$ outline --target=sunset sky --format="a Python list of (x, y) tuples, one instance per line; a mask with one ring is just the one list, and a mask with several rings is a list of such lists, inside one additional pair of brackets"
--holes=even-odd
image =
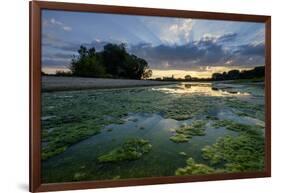
[(78, 48), (82, 45), (89, 47), (95, 47), (97, 51), (102, 50), (104, 45), (108, 43), (125, 43), (128, 51), (146, 60), (153, 71), (153, 78), (173, 75), (177, 78), (181, 78), (188, 74), (195, 77), (210, 77), (212, 73), (227, 71), (231, 69), (248, 69), (258, 66), (264, 65), (264, 51), (265, 29), (264, 23), (221, 21), (211, 20), (183, 19), (163, 17), (138, 16), (134, 16), (111, 14), (88, 13), (44, 10), (42, 13), (42, 71), (49, 73), (53, 73), (57, 70), (68, 70), (72, 56), (77, 54)]

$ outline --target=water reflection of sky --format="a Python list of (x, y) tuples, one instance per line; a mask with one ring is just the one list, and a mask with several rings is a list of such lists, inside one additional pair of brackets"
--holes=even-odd
[(232, 89), (232, 86), (228, 85), (224, 87), (220, 88), (214, 87), (215, 86), (211, 83), (180, 83), (180, 84), (169, 86), (154, 88), (152, 88), (152, 90), (159, 91), (166, 93), (175, 94), (190, 94), (195, 95), (214, 96), (250, 96), (251, 94), (247, 92), (238, 91), (239, 88), (235, 88), (235, 85)]

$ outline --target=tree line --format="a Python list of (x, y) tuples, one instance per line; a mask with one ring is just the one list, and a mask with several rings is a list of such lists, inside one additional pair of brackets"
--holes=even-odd
[(261, 78), (265, 76), (265, 68), (264, 66), (261, 66), (257, 67), (253, 68), (255, 69), (239, 71), (240, 70), (231, 70), (227, 72), (219, 73), (213, 73), (212, 75), (212, 79), (215, 80), (229, 80), (242, 79), (246, 79)]
[(148, 64), (145, 60), (127, 52), (124, 44), (112, 44), (110, 43), (105, 45), (103, 50), (97, 53), (94, 47), (88, 49), (85, 46), (81, 45), (78, 51), (78, 56), (74, 56), (71, 62), (70, 69), (70, 75), (62, 72), (57, 72), (57, 75), (68, 75), (84, 77), (114, 78), (139, 79), (145, 79), (149, 78), (152, 74), (152, 70), (150, 70)]

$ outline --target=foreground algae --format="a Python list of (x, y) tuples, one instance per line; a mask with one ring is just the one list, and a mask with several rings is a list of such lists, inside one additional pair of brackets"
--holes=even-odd
[[(189, 93), (185, 94), (172, 94), (159, 91), (153, 88), (95, 90), (46, 93), (42, 93), (42, 159), (43, 183), (90, 180), (122, 179), (178, 175), (189, 175), (243, 171), (259, 171), (263, 170), (264, 127), (253, 126), (254, 122), (247, 122), (252, 125), (244, 125), (248, 118), (263, 120), (264, 115), (262, 102), (256, 103), (252, 98), (248, 99), (231, 96), (223, 97)], [(148, 153), (142, 152), (142, 148), (134, 142), (123, 147), (127, 140), (134, 137), (148, 139), (153, 145)], [(150, 120), (151, 125), (143, 124), (143, 120)], [(154, 122), (156, 126), (165, 124), (165, 128), (153, 127)], [(86, 138), (90, 139), (78, 143)], [(139, 117), (130, 120), (130, 117)], [(161, 123), (157, 122), (160, 116)], [(257, 124), (262, 126), (262, 121)], [(168, 128), (172, 128), (170, 133)], [(224, 137), (228, 134), (232, 136)], [(81, 165), (85, 166), (82, 170)]]
[[(61, 92), (45, 93), (42, 94), (42, 116), (41, 120), (42, 126), (42, 160), (46, 160), (65, 151), (68, 147), (93, 135), (99, 134), (106, 125), (113, 124), (121, 124), (124, 122), (123, 118), (127, 116), (128, 112), (135, 113), (141, 112), (152, 113), (161, 113), (165, 118), (178, 119), (188, 119), (201, 114), (205, 112), (220, 100), (219, 98), (209, 97), (192, 96), (179, 97), (172, 94), (165, 93), (148, 88), (132, 88), (128, 89), (117, 89)], [(186, 136), (184, 140), (189, 140)]]
[(264, 167), (264, 143), (262, 138), (244, 133), (236, 137), (227, 136), (222, 138), (219, 138), (216, 143), (210, 146), (207, 146), (202, 149), (202, 155), (204, 159), (208, 160), (211, 165), (224, 164), (223, 169), (228, 172), (256, 171), (262, 171)]
[(208, 162), (208, 165), (197, 163), (190, 157), (187, 161), (187, 165), (183, 168), (178, 168), (175, 172), (176, 175), (202, 174), (215, 173), (229, 173), (234, 172), (257, 171), (263, 171), (264, 167), (264, 138), (262, 130), (264, 128), (259, 126), (247, 125), (239, 123), (229, 120), (218, 120), (212, 125), (215, 127), (221, 127), (238, 132), (240, 134), (237, 136), (231, 136), (219, 137), (214, 144), (205, 146), (202, 150), (202, 158)]
[(142, 156), (152, 150), (152, 146), (149, 142), (149, 141), (142, 139), (129, 139), (123, 143), (121, 147), (118, 147), (112, 150), (106, 154), (102, 155), (99, 158), (98, 156), (98, 161), (102, 163), (109, 162), (116, 162), (126, 160), (133, 160), (140, 159)]
[(205, 174), (214, 173), (215, 171), (216, 170), (204, 164), (199, 164), (195, 162), (193, 158), (190, 158), (186, 160), (186, 166), (182, 168), (178, 168), (175, 172), (175, 175), (179, 176), (184, 175), (190, 175), (195, 174), (193, 175), (200, 174)]
[[(66, 92), (44, 93), (42, 95), (42, 160), (46, 160), (67, 150), (70, 146), (91, 136), (101, 133), (106, 126), (112, 124), (122, 124), (128, 113), (158, 113), (165, 118), (181, 121), (189, 120), (190, 124), (182, 125), (174, 129), (174, 134), (167, 139), (177, 143), (186, 143), (194, 136), (204, 136), (207, 124), (214, 128), (225, 128), (239, 133), (239, 136), (223, 138), (218, 139), (215, 143), (205, 147), (202, 150), (202, 157), (207, 162), (196, 163), (197, 159), (189, 162), (186, 166), (177, 166), (185, 169), (186, 173), (182, 170), (176, 174), (179, 175), (200, 174), (205, 173), (262, 170), (263, 166), (263, 136), (259, 133), (255, 133), (255, 128), (230, 120), (224, 120), (217, 117), (216, 111), (225, 108), (232, 109), (234, 113), (240, 116), (247, 116), (263, 120), (264, 114), (263, 110), (264, 108), (263, 104), (253, 104), (246, 101), (241, 101), (233, 97), (223, 97), (196, 95), (178, 95), (166, 93), (147, 88), (142, 88), (132, 89), (126, 89)], [(121, 146), (99, 157), (98, 162), (103, 163), (111, 162), (113, 163), (122, 161), (139, 159), (147, 153), (140, 150), (128, 149)], [(88, 177), (81, 174), (76, 174), (75, 180), (83, 179)], [(143, 127), (138, 127), (142, 132), (148, 130)], [(111, 129), (104, 129), (108, 133), (113, 133)], [(193, 168), (194, 172), (189, 172), (190, 168)], [(135, 146), (132, 142), (129, 146)], [(185, 158), (183, 155), (179, 158)], [(191, 157), (188, 154), (186, 158)], [(224, 149), (225, 146), (229, 148)]]
[(192, 137), (193, 136), (201, 136), (205, 135), (205, 130), (204, 126), (206, 125), (206, 122), (201, 120), (195, 120), (197, 121), (192, 121), (194, 122), (190, 125), (182, 125), (178, 128), (172, 129), (171, 130), (175, 131), (175, 133), (174, 135), (170, 137), (170, 140), (176, 143), (181, 143), (188, 142)]

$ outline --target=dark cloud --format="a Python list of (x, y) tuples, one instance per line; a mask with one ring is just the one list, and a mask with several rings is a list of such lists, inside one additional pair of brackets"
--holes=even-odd
[(153, 47), (153, 46), (148, 47), (146, 44), (145, 48), (143, 45), (138, 46), (138, 45), (131, 47), (130, 52), (131, 52), (140, 57), (147, 59), (149, 63), (152, 68), (161, 68), (163, 67), (177, 69), (185, 69), (190, 67), (201, 66), (214, 65), (220, 63), (224, 63), (229, 57), (229, 53), (226, 52), (222, 45), (220, 45), (211, 40), (205, 40), (201, 40), (196, 42), (192, 42), (184, 45), (177, 46), (161, 45)]
[(248, 44), (239, 46), (237, 50), (235, 52), (238, 54), (244, 55), (259, 56), (264, 56), (265, 52), (265, 47), (264, 43), (261, 43), (257, 44)]
[(172, 46), (166, 45), (153, 46), (149, 44), (143, 44), (132, 46), (129, 51), (138, 56), (146, 59), (149, 63), (151, 68), (156, 68), (160, 69), (164, 68), (169, 69), (178, 69), (197, 68), (207, 66), (228, 66), (232, 65), (239, 66), (253, 66), (260, 65), (264, 64), (264, 44), (252, 45), (254, 44), (247, 44), (234, 47), (228, 47), (224, 44), (222, 42), (232, 41), (236, 38), (237, 34), (233, 33), (229, 33), (215, 38), (211, 37), (205, 37), (197, 41), (194, 41), (187, 44), (178, 46), (176, 45)]

